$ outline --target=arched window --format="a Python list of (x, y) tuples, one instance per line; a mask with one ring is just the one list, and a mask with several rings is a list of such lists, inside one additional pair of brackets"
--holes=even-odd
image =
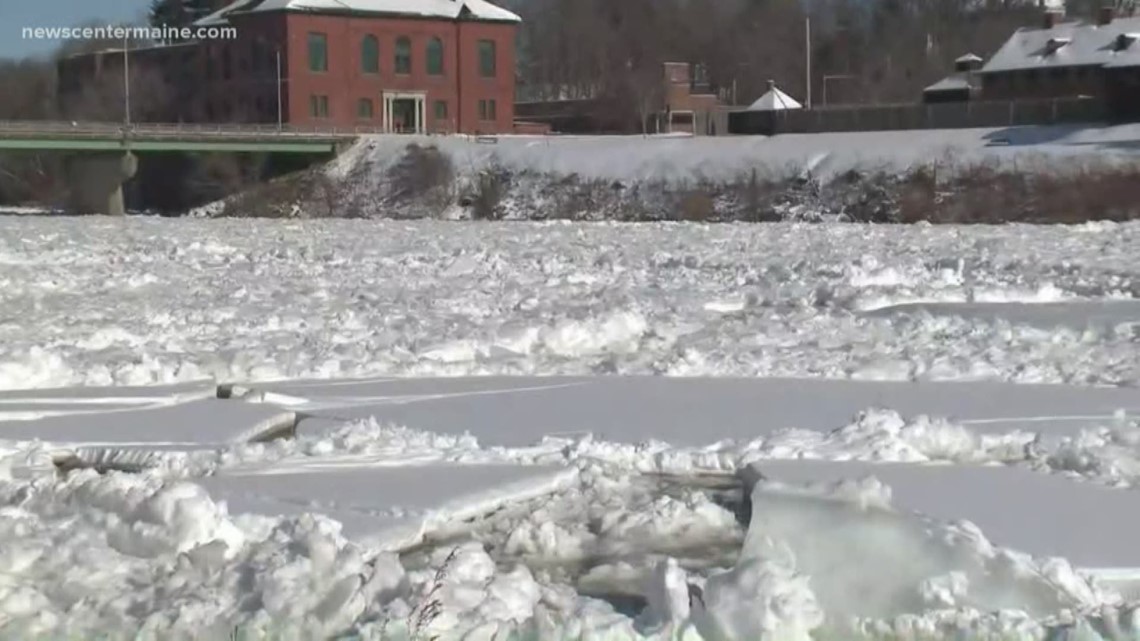
[(374, 74), (379, 73), (379, 67), (380, 63), (379, 58), (379, 43), (377, 38), (372, 35), (366, 35), (363, 39), (361, 45), (361, 68), (364, 73), (369, 73)]
[(444, 49), (442, 40), (437, 37), (433, 37), (428, 42), (426, 50), (427, 74), (437, 76), (444, 74)]
[(410, 74), (412, 66), (412, 50), (410, 38), (405, 37), (401, 37), (396, 40), (395, 47), (395, 73), (400, 74)]

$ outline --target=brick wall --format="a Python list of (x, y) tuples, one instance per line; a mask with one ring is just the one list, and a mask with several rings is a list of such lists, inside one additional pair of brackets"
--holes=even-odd
[[(158, 47), (130, 52), (132, 65), (159, 67), (177, 97), (164, 120), (173, 121), (241, 123), (277, 123), (279, 88), (283, 121), (290, 125), (380, 128), (383, 124), (384, 92), (424, 93), (423, 125), (427, 132), (508, 133), (514, 130), (516, 24), (432, 19), (396, 18), (357, 14), (342, 15), (263, 12), (230, 17), (240, 36), (236, 40), (203, 42), (175, 47)], [(59, 62), (61, 94), (77, 92), (100, 75), (101, 63), (115, 53), (78, 56)], [(327, 44), (327, 71), (313, 71), (309, 64), (309, 34), (324, 34)], [(365, 36), (375, 36), (379, 45), (379, 70), (373, 74), (362, 66), (362, 47)], [(478, 44), (486, 39), (495, 43), (495, 76), (482, 77)], [(403, 36), (411, 41), (411, 72), (396, 73), (396, 41)], [(428, 74), (427, 44), (437, 38), (443, 44), (442, 74)], [(313, 97), (327, 104), (327, 114), (312, 112)], [(282, 81), (278, 83), (278, 52), (280, 52)], [(371, 111), (361, 109), (361, 101), (370, 101)]]
[[(287, 44), (287, 91), (289, 98), (288, 123), (304, 125), (382, 126), (383, 92), (426, 92), (424, 115), (426, 130), (435, 132), (504, 133), (513, 129), (514, 77), (514, 25), (418, 19), (288, 14), (286, 18)], [(325, 34), (328, 44), (328, 70), (323, 72), (309, 70), (308, 42), (310, 33)], [(496, 50), (496, 74), (494, 78), (483, 78), (480, 73), (478, 49), (480, 39), (494, 41)], [(366, 72), (361, 65), (362, 41), (368, 34), (377, 38), (379, 45), (379, 73)], [(407, 37), (411, 43), (411, 73), (397, 73), (395, 57), (397, 39)], [(443, 74), (428, 74), (427, 48), (432, 38), (438, 38), (443, 47)], [(328, 117), (314, 116), (310, 110), (311, 96), (325, 96), (328, 100)], [(362, 117), (357, 107), (362, 99), (373, 101), (372, 117)], [(494, 118), (489, 118), (489, 105), (480, 110), (480, 101), (494, 101)], [(437, 118), (437, 102), (447, 114)]]

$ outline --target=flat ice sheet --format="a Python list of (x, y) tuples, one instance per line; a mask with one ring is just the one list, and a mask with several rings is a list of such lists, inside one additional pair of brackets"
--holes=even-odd
[(363, 539), (389, 549), (398, 549), (417, 544), (439, 527), (489, 512), (510, 502), (532, 498), (555, 491), (576, 479), (576, 469), (553, 466), (522, 466), (495, 464), (465, 465), (433, 465), (418, 466), (331, 468), (271, 468), (252, 472), (228, 473), (198, 480), (216, 500), (225, 500), (231, 513), (256, 513), (273, 516), (320, 513), (342, 522), (345, 536)]
[(0, 420), (0, 440), (38, 440), (60, 444), (129, 446), (143, 449), (208, 447), (257, 439), (271, 433), (290, 429), (295, 423), (295, 414), (276, 406), (200, 398), (171, 404), (113, 407), (81, 413), (45, 416), (28, 420)]
[(389, 379), (336, 383), (262, 384), (255, 387), (309, 400), (309, 405), (290, 406), (303, 414), (300, 431), (323, 429), (336, 420), (372, 417), (406, 427), (449, 434), (472, 433), (483, 445), (526, 446), (547, 436), (592, 433), (598, 438), (618, 442), (665, 441), (675, 445), (704, 445), (724, 439), (753, 439), (787, 427), (828, 431), (847, 425), (861, 411), (873, 408), (892, 409), (907, 417), (922, 414), (948, 418), (984, 433), (1002, 433), (1019, 429), (1054, 434), (1077, 434), (1081, 429), (1111, 424), (1118, 409), (1131, 416), (1140, 413), (1140, 390), (1132, 389), (974, 382), (962, 383), (921, 383), (803, 379), (700, 379), (656, 377), (491, 377), (485, 378)]
[(1136, 533), (1140, 528), (1140, 492), (1116, 489), (1014, 467), (919, 465), (797, 460), (793, 461), (762, 461), (752, 467), (769, 480), (795, 484), (822, 483), (873, 476), (892, 489), (892, 503), (895, 509), (918, 512), (943, 520), (968, 520), (978, 526), (992, 543), (1042, 557), (1063, 556), (1079, 568), (1140, 568), (1140, 548), (1136, 544)]
[(216, 392), (216, 385), (211, 379), (167, 385), (131, 386), (98, 386), (55, 388), (11, 389), (0, 389), (0, 403), (31, 401), (64, 405), (77, 402), (110, 402), (128, 404), (152, 402), (160, 402), (167, 399), (204, 398), (214, 396)]
[(1088, 328), (1101, 329), (1140, 323), (1140, 300), (1076, 300), (1072, 301), (1032, 303), (982, 302), (936, 302), (895, 305), (867, 311), (864, 315), (874, 317), (888, 317), (902, 315), (952, 316), (972, 320), (983, 320), (988, 322), (1003, 321), (1017, 325), (1026, 325), (1044, 329), (1064, 327), (1080, 331)]

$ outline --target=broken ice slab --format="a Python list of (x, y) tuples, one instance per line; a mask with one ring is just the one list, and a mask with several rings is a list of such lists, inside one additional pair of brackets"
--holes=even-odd
[(992, 323), (1002, 321), (1015, 325), (1022, 325), (1046, 330), (1065, 328), (1080, 331), (1087, 329), (1105, 329), (1125, 326), (1140, 325), (1140, 300), (1069, 300), (1048, 302), (927, 302), (892, 305), (863, 312), (864, 317), (889, 317), (918, 315), (949, 316)]
[(946, 522), (965, 520), (977, 525), (992, 544), (1043, 557), (1064, 557), (1076, 567), (1096, 576), (1105, 584), (1128, 592), (1140, 585), (1140, 548), (1136, 544), (1136, 532), (1140, 530), (1140, 493), (1016, 467), (944, 465), (803, 460), (772, 460), (755, 462), (742, 476), (754, 483), (761, 479), (800, 486), (874, 477), (890, 488), (892, 508), (902, 512), (915, 512)]
[(523, 466), (500, 464), (431, 464), (414, 466), (307, 468), (273, 467), (224, 473), (198, 480), (217, 501), (225, 500), (231, 514), (254, 513), (270, 516), (292, 516), (311, 512), (325, 515), (342, 523), (345, 536), (388, 550), (401, 550), (416, 546), (466, 520), (478, 517), (514, 503), (554, 493), (577, 481), (577, 469), (558, 466)]
[(0, 390), (0, 422), (38, 419), (44, 417), (103, 413), (112, 410), (124, 410), (134, 408), (161, 407), (193, 400), (211, 398), (216, 395), (216, 384), (212, 381), (205, 380), (171, 385), (139, 386), (50, 388), (17, 390)]
[[(210, 398), (198, 398), (170, 403), (116, 405), (112, 401), (108, 406), (79, 413), (51, 414), (25, 420), (0, 420), (0, 440), (19, 441), (39, 440), (62, 446), (97, 446), (144, 449), (191, 449), (215, 447), (227, 444), (268, 439), (292, 434), (297, 419), (294, 413), (276, 406), (241, 403)], [(67, 405), (62, 403), (42, 405), (44, 410)]]

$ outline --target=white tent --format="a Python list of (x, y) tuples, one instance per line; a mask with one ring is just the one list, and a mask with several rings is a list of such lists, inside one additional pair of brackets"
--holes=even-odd
[(773, 111), (782, 110), (801, 109), (802, 105), (782, 91), (777, 88), (773, 83), (769, 83), (769, 90), (762, 96), (748, 107), (748, 111)]

